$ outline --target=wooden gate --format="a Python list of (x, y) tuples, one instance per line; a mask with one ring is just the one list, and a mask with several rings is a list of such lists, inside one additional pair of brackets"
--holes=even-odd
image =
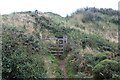
[(42, 40), (51, 40), (51, 39), (56, 41), (56, 44), (53, 46), (49, 46), (48, 48), (50, 53), (54, 55), (59, 55), (57, 56), (62, 55), (66, 52), (65, 51), (67, 42), (67, 36), (63, 36), (63, 37), (49, 38), (42, 38)]

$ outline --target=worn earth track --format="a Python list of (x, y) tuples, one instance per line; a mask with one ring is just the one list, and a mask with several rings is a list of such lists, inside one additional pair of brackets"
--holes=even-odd
[(67, 71), (65, 66), (66, 64), (65, 60), (61, 60), (59, 59), (60, 68), (63, 73), (64, 77), (64, 80), (67, 80), (68, 76), (67, 75)]

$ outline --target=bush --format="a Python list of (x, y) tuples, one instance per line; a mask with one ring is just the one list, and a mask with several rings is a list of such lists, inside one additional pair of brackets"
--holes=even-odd
[(93, 22), (102, 20), (103, 19), (99, 16), (90, 12), (86, 12), (85, 14), (84, 12), (84, 18), (81, 20), (84, 22), (88, 22), (93, 21)]
[(112, 19), (109, 21), (115, 24), (119, 24), (119, 20), (117, 19)]
[(93, 71), (94, 75), (93, 75), (95, 80), (99, 80), (108, 79), (114, 78), (114, 76), (115, 74), (120, 76), (120, 63), (114, 60), (110, 60), (106, 59), (100, 62), (94, 67)]
[(107, 55), (110, 53), (99, 53), (101, 54), (97, 54), (95, 57), (96, 64), (97, 63), (101, 61), (107, 59)]
[(20, 79), (25, 80), (27, 79), (32, 80), (39, 80), (37, 79), (42, 78), (46, 76), (46, 73), (44, 67), (43, 61), (41, 55), (43, 54), (37, 54), (41, 52), (40, 51), (39, 49), (36, 50), (36, 48), (39, 48), (37, 45), (37, 43), (34, 43), (34, 38), (33, 40), (31, 36), (30, 38), (27, 36), (23, 35), (23, 33), (14, 28), (10, 28), (6, 27), (3, 29), (2, 40), (2, 75), (3, 79), (8, 80), (16, 80)]

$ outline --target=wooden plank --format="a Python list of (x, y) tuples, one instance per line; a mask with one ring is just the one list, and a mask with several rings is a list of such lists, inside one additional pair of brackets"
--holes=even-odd
[(62, 54), (51, 54), (54, 55), (64, 55)]
[(57, 52), (55, 53), (65, 52), (63, 51), (48, 51), (52, 53)]
[(54, 50), (50, 50), (50, 52), (62, 52), (60, 51), (64, 52), (64, 49), (55, 50), (54, 48)]
[(54, 47), (48, 47), (48, 49), (65, 49), (62, 47), (58, 47), (60, 48)]
[(43, 38), (39, 40), (49, 40), (53, 39), (54, 40), (59, 40), (57, 41), (62, 40), (64, 41), (65, 39), (62, 38)]
[(54, 50), (55, 51), (64, 50), (64, 47), (62, 47), (56, 48), (52, 47), (47, 49), (51, 50), (49, 51)]
[(61, 54), (52, 54), (55, 55), (63, 55)]
[(57, 38), (43, 38), (39, 40), (49, 40), (54, 39), (52, 40), (57, 40)]

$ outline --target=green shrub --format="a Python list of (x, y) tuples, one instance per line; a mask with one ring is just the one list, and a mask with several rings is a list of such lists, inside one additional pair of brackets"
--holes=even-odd
[(27, 80), (25, 79), (34, 80), (39, 80), (37, 79), (46, 77), (46, 73), (44, 68), (44, 64), (41, 56), (43, 55), (38, 53), (42, 53), (41, 52), (37, 44), (38, 43), (34, 43), (35, 40), (31, 37), (23, 35), (23, 32), (21, 32), (14, 28), (10, 27), (11, 28), (6, 27), (3, 29), (2, 40), (2, 78), (6, 80), (14, 80), (12, 79), (16, 80), (18, 79)]
[(119, 24), (119, 19), (112, 19), (109, 21), (115, 24)]
[(95, 57), (96, 64), (97, 63), (101, 61), (107, 59), (107, 55), (104, 53), (99, 53), (101, 54), (97, 54)]
[(103, 60), (107, 59), (107, 57), (108, 59), (110, 55), (113, 55), (112, 52), (105, 52), (97, 54), (94, 58), (96, 62), (95, 61), (96, 64)]
[(92, 21), (93, 22), (103, 20), (101, 17), (96, 14), (90, 12), (86, 12), (83, 14), (84, 16), (82, 20), (84, 22), (91, 22)]
[(110, 60), (106, 59), (100, 62), (94, 67), (93, 71), (94, 75), (93, 75), (95, 80), (99, 80), (108, 79), (114, 78), (114, 76), (115, 74), (120, 75), (120, 63), (114, 60)]

